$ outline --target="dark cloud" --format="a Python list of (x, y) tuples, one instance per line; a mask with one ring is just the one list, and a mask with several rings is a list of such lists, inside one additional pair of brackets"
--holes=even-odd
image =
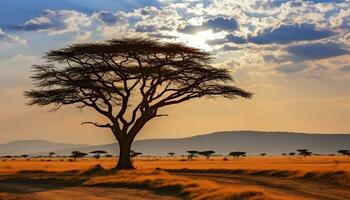
[(78, 31), (80, 26), (85, 26), (90, 23), (89, 17), (85, 14), (74, 11), (66, 10), (44, 10), (41, 16), (30, 20), (21, 25), (15, 26), (11, 28), (15, 30), (34, 31), (45, 31), (53, 33), (60, 33), (72, 31)]
[(321, 39), (329, 37), (336, 33), (326, 30), (316, 30), (315, 25), (304, 23), (299, 25), (298, 24), (290, 25), (283, 25), (275, 29), (269, 29), (265, 31), (259, 35), (255, 36), (251, 36), (246, 39), (232, 34), (228, 34), (225, 38), (227, 42), (230, 42), (238, 44), (250, 43), (259, 44), (287, 44), (292, 42), (301, 41), (309, 41)]
[(250, 37), (248, 41), (257, 44), (269, 44), (273, 43), (282, 44), (290, 43), (295, 41), (316, 40), (329, 37), (333, 35), (334, 35), (334, 33), (330, 31), (326, 30), (316, 30), (315, 25), (305, 23), (298, 25), (299, 24), (289, 25), (283, 25), (275, 29), (271, 29), (266, 31), (262, 34), (254, 37)]
[(214, 32), (225, 31), (235, 31), (238, 27), (237, 21), (233, 18), (230, 18), (218, 17), (216, 18), (210, 19), (202, 24), (202, 25), (195, 26), (197, 25), (188, 25), (183, 28), (184, 29), (179, 29), (179, 31), (185, 33), (190, 34), (194, 34), (197, 32), (210, 29), (214, 31)]
[(97, 13), (97, 19), (107, 24), (112, 25), (110, 24), (115, 24), (118, 20), (118, 18), (115, 13), (114, 13), (107, 11), (102, 11)]
[(305, 2), (318, 3), (342, 3), (345, 1), (343, 0), (304, 0)]
[(234, 34), (230, 34), (226, 36), (225, 39), (230, 42), (238, 44), (243, 44), (248, 42), (247, 39), (240, 37), (232, 35)]
[(287, 52), (291, 53), (292, 54), (297, 58), (295, 59), (304, 60), (310, 60), (326, 58), (343, 55), (349, 53), (349, 51), (345, 50), (341, 45), (334, 43), (317, 43), (315, 44), (310, 44), (295, 46), (291, 46), (287, 48)]

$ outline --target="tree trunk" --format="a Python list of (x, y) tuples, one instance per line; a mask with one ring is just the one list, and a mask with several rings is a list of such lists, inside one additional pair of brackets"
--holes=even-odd
[(135, 169), (131, 161), (130, 156), (131, 143), (126, 141), (118, 141), (119, 145), (119, 151), (120, 151), (119, 155), (119, 159), (117, 164), (116, 169)]

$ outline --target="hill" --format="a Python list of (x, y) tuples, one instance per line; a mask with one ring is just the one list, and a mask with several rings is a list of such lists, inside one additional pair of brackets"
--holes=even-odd
[(72, 144), (58, 143), (42, 140), (18, 140), (20, 141), (15, 141), (3, 144), (0, 144), (0, 156), (12, 155), (31, 154), (42, 152), (48, 153), (48, 152), (66, 149), (79, 148), (85, 148), (89, 146), (90, 145), (82, 144)]
[[(249, 154), (258, 154), (262, 152), (272, 155), (278, 155), (294, 151), (301, 148), (306, 148), (315, 153), (336, 153), (337, 150), (342, 149), (350, 149), (350, 134), (313, 134), (282, 132), (268, 132), (246, 131), (227, 131), (225, 132), (221, 132), (178, 139), (157, 139), (139, 140), (134, 142), (132, 149), (141, 152), (145, 155), (166, 155), (167, 152), (174, 152), (179, 155), (186, 154), (186, 150), (213, 150), (217, 152), (217, 154), (227, 155), (230, 151), (245, 151)], [(112, 154), (117, 154), (118, 150), (118, 145), (114, 144), (107, 144), (105, 145), (91, 146), (80, 148), (64, 149), (55, 152), (58, 154), (68, 154), (74, 150), (78, 150), (88, 152), (95, 150), (105, 150)]]

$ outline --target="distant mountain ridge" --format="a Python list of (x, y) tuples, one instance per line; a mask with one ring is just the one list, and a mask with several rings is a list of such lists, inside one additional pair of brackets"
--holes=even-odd
[(0, 145), (0, 156), (12, 155), (33, 154), (41, 152), (48, 152), (74, 148), (82, 148), (90, 146), (86, 144), (72, 144), (60, 143), (52, 142), (44, 140), (18, 140), (20, 141), (15, 141), (7, 143), (1, 144)]
[[(316, 153), (336, 153), (337, 150), (342, 149), (350, 149), (350, 134), (312, 134), (289, 132), (272, 132), (250, 131), (226, 131), (177, 139), (154, 139), (138, 140), (133, 143), (132, 149), (141, 152), (145, 155), (165, 155), (169, 152), (174, 152), (179, 155), (186, 154), (186, 150), (214, 150), (218, 154), (226, 155), (232, 151), (245, 151), (252, 156), (263, 152), (272, 155), (279, 155), (282, 153), (295, 152), (296, 149), (305, 148)], [(105, 150), (109, 153), (114, 155), (118, 154), (118, 145), (114, 143), (110, 144), (100, 145), (73, 146), (72, 148), (63, 148), (55, 150), (57, 155), (65, 155), (70, 154), (71, 151), (78, 150), (85, 152), (90, 152), (96, 150)], [(39, 151), (35, 148), (35, 152), (44, 155), (48, 153), (48, 151)], [(0, 155), (2, 151), (2, 147), (0, 144)]]

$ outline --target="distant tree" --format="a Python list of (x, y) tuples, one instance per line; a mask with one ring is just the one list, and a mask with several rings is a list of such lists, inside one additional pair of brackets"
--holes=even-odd
[(287, 153), (283, 153), (280, 155), (285, 156), (287, 155)]
[(338, 150), (337, 153), (339, 153), (345, 156), (350, 156), (350, 150)]
[(30, 156), (25, 154), (20, 156), (23, 158), (28, 158)]
[(246, 152), (236, 151), (232, 152), (231, 153), (230, 151), (229, 156), (231, 156), (237, 159), (241, 157), (246, 156)]
[(187, 151), (188, 155), (188, 160), (193, 160), (194, 157), (198, 154), (200, 153), (198, 151), (190, 150), (191, 151)]
[(263, 157), (267, 155), (266, 153), (260, 153), (260, 156), (264, 156)]
[(89, 108), (94, 110), (108, 121), (107, 123), (85, 122), (81, 124), (91, 124), (101, 128), (109, 128), (119, 143), (119, 159), (116, 168), (121, 169), (134, 169), (130, 157), (131, 144), (136, 136), (145, 125), (151, 120), (165, 115), (159, 113), (163, 108), (194, 99), (209, 97), (222, 97), (232, 99), (238, 97), (251, 98), (252, 94), (233, 85), (233, 79), (229, 70), (212, 66), (212, 57), (208, 52), (181, 44), (160, 42), (154, 40), (139, 38), (124, 38), (110, 40), (103, 43), (95, 43), (77, 44), (61, 49), (49, 51), (45, 56), (47, 63), (42, 65), (34, 65), (34, 74), (31, 78), (35, 81), (35, 89), (25, 92), (25, 96), (31, 99), (28, 105), (37, 105), (41, 106), (54, 105), (53, 110), (57, 110), (63, 106), (73, 104), (77, 105), (81, 109)]
[(207, 150), (209, 151), (202, 151), (198, 152), (198, 154), (204, 156), (208, 159), (210, 159), (210, 157), (216, 152), (212, 150)]
[(70, 157), (74, 159), (75, 160), (79, 158), (83, 158), (83, 157), (87, 156), (87, 154), (79, 151), (72, 151)]
[(293, 156), (297, 154), (295, 152), (291, 152), (287, 154), (291, 156)]
[(171, 157), (174, 157), (175, 153), (174, 152), (170, 152), (167, 154)]
[(53, 155), (55, 155), (55, 152), (51, 152), (49, 153), (49, 157), (51, 157), (52, 159)]
[(107, 158), (111, 158), (114, 157), (114, 156), (110, 154), (107, 154), (103, 157)]
[(136, 152), (132, 150), (130, 152), (130, 156), (132, 160), (136, 157), (142, 155), (142, 153), (140, 152)]
[(101, 154), (107, 154), (107, 152), (103, 150), (95, 150), (97, 151), (93, 151), (89, 153), (94, 154), (94, 158), (99, 159), (101, 156)]
[(310, 156), (312, 155), (312, 151), (311, 153), (308, 149), (300, 149), (296, 150), (300, 153), (298, 154), (301, 155), (305, 157)]

